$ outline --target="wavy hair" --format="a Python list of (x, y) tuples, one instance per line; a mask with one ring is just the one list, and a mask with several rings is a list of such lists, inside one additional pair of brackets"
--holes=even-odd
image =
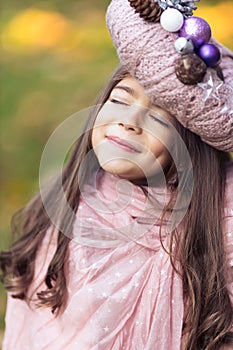
[[(227, 288), (227, 273), (222, 222), (223, 213), (225, 182), (225, 165), (229, 160), (229, 155), (214, 149), (201, 141), (199, 137), (177, 123), (176, 127), (188, 150), (193, 165), (194, 179), (194, 185), (192, 198), (189, 209), (182, 223), (184, 228), (181, 236), (177, 237), (174, 231), (171, 240), (176, 242), (175, 249), (171, 248), (169, 253), (173, 267), (182, 278), (184, 288), (185, 314), (184, 324), (185, 350), (212, 350), (217, 349), (223, 344), (233, 344), (233, 336), (230, 331), (233, 323), (232, 307)], [(34, 277), (35, 261), (38, 250), (47, 231), (53, 224), (45, 210), (41, 195), (39, 193), (28, 205), (14, 216), (12, 222), (12, 233), (20, 236), (9, 250), (0, 253), (0, 264), (2, 272), (2, 280), (6, 289), (16, 298), (20, 298), (29, 302), (28, 291)], [(45, 279), (46, 289), (37, 293), (37, 302), (39, 306), (49, 307), (56, 316), (64, 309), (67, 297), (66, 264), (70, 239), (72, 237), (73, 217), (67, 210), (65, 205), (56, 205), (55, 215), (59, 218), (60, 228), (57, 238), (56, 250), (50, 262)], [(80, 182), (85, 181), (87, 169), (81, 172), (81, 164), (88, 152), (92, 149), (91, 140), (91, 132), (97, 115), (100, 109), (107, 100), (114, 86), (129, 74), (124, 67), (119, 67), (109, 81), (96, 102), (96, 106), (91, 113), (81, 136), (77, 141), (70, 157), (63, 171), (63, 189), (67, 200), (74, 213), (78, 210), (80, 194)], [(59, 203), (59, 185), (56, 180), (46, 193), (47, 204)], [(62, 228), (70, 234), (64, 236)], [(185, 182), (188, 178), (180, 179)]]

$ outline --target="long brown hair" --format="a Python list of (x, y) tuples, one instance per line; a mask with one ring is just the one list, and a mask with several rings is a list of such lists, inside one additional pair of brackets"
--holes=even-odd
[(230, 155), (217, 150), (208, 145), (200, 140), (199, 136), (192, 133), (178, 124), (177, 128), (187, 147), (193, 166), (193, 194), (189, 209), (183, 222), (184, 228), (184, 234), (178, 245), (178, 257), (181, 267), (184, 291), (184, 298), (186, 301), (186, 318), (184, 321), (184, 333), (187, 332), (187, 340), (186, 349), (203, 349), (207, 350), (218, 349), (222, 343), (233, 344), (233, 335), (231, 332), (233, 320), (233, 310), (226, 285), (227, 268), (224, 244), (223, 209), (224, 205), (224, 197), (226, 174), (226, 164), (230, 159)]
[[(177, 123), (176, 127), (185, 143), (193, 163), (194, 179), (193, 194), (189, 209), (183, 221), (184, 230), (181, 237), (176, 237), (176, 232), (172, 234), (172, 239), (177, 241), (176, 250), (170, 252), (171, 262), (183, 280), (186, 315), (184, 322), (184, 334), (186, 334), (186, 350), (212, 350), (225, 343), (233, 343), (233, 336), (230, 331), (233, 320), (232, 307), (226, 285), (226, 278), (227, 274), (222, 222), (225, 176), (225, 165), (229, 158), (227, 154), (216, 150), (201, 141), (199, 137)], [(44, 201), (39, 193), (26, 207), (15, 215), (12, 221), (12, 230), (14, 234), (19, 234), (20, 238), (14, 243), (9, 251), (0, 253), (0, 264), (2, 271), (2, 279), (6, 289), (16, 298), (28, 300), (28, 290), (33, 280), (36, 254), (47, 231), (53, 224), (44, 207)], [(65, 206), (59, 205), (56, 214), (60, 223), (60, 229), (58, 233), (56, 250), (47, 270), (45, 281), (47, 289), (37, 293), (38, 305), (48, 307), (57, 315), (63, 310), (67, 295), (67, 289), (65, 271), (69, 243), (72, 236), (73, 217), (66, 210)], [(116, 71), (102, 92), (97, 101), (96, 106), (92, 111), (81, 136), (77, 142), (63, 172), (63, 190), (66, 195), (67, 200), (74, 213), (78, 210), (80, 191), (80, 183), (88, 176), (85, 172), (80, 174), (81, 164), (87, 153), (92, 149), (91, 140), (91, 131), (96, 117), (101, 107), (107, 100), (114, 86), (129, 74), (124, 67), (120, 67)], [(56, 180), (46, 193), (47, 204), (59, 203), (58, 184)], [(62, 234), (64, 226), (68, 235)], [(187, 177), (182, 181), (188, 181)]]

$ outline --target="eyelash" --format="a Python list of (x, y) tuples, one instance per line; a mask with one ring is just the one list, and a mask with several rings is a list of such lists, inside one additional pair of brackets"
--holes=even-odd
[(168, 124), (166, 122), (159, 118), (152, 115), (149, 115), (149, 117), (155, 121), (160, 123), (162, 125), (168, 127)]
[(116, 104), (120, 104), (123, 105), (128, 106), (128, 104), (124, 102), (113, 98), (109, 98), (109, 101)]
[[(153, 121), (159, 122), (162, 125), (166, 127), (168, 127), (168, 124), (164, 121), (159, 118), (152, 115), (149, 115), (150, 118), (154, 120)], [(129, 106), (128, 104), (120, 100), (118, 100), (114, 98), (109, 98), (109, 101), (113, 103), (122, 105)]]

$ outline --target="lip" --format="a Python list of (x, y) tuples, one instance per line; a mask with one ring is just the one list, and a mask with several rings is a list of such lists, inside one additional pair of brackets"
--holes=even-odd
[(111, 136), (106, 136), (107, 140), (117, 147), (122, 149), (128, 152), (133, 153), (140, 153), (140, 150), (136, 147), (130, 142), (120, 138), (119, 137), (110, 135)]

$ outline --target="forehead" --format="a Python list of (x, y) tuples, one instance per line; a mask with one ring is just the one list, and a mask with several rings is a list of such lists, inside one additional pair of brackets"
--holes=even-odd
[(122, 79), (112, 90), (120, 88), (125, 87), (125, 91), (134, 96), (134, 97), (138, 97), (141, 95), (143, 95), (147, 97), (145, 91), (143, 87), (138, 81), (137, 79), (130, 75), (128, 75), (128, 76)]

